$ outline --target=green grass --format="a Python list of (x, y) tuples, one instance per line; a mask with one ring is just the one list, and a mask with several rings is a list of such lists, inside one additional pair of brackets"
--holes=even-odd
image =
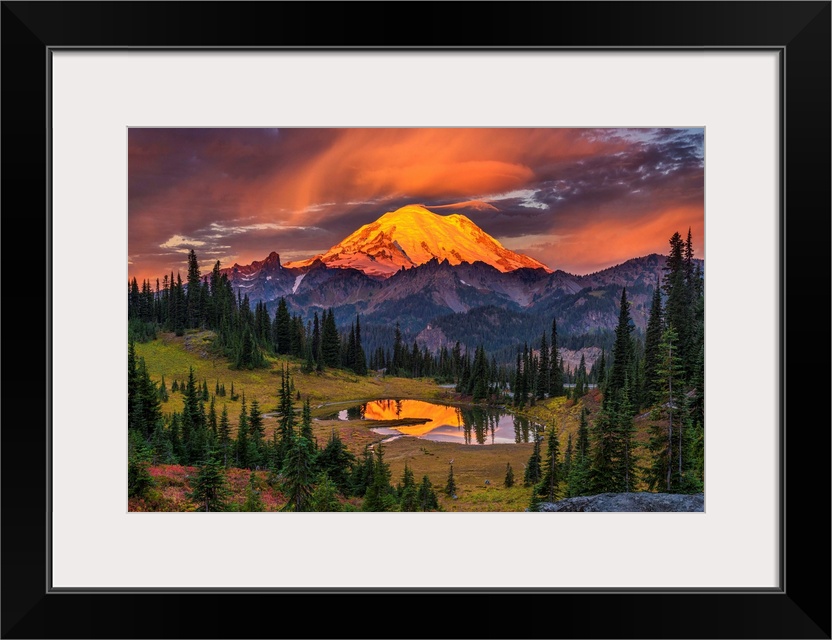
[[(277, 405), (281, 366), (288, 367), (297, 389), (303, 398), (310, 396), (314, 417), (326, 416), (338, 409), (381, 398), (416, 398), (446, 402), (458, 400), (451, 391), (440, 387), (431, 380), (373, 376), (361, 377), (345, 371), (328, 370), (322, 374), (303, 374), (299, 359), (283, 357), (269, 359), (270, 369), (237, 371), (231, 368), (227, 360), (211, 356), (210, 344), (213, 339), (212, 332), (191, 332), (180, 338), (168, 333), (160, 334), (157, 340), (136, 345), (137, 355), (144, 358), (151, 377), (158, 382), (164, 373), (170, 399), (162, 405), (165, 413), (182, 410), (182, 393), (169, 393), (172, 380), (186, 381), (191, 366), (199, 384), (207, 380), (209, 392), (213, 394), (217, 380), (225, 385), (227, 396), (216, 398), (217, 415), (227, 404), (230, 421), (236, 429), (242, 402), (229, 400), (232, 381), (237, 394), (245, 393), (248, 404), (256, 397), (264, 414), (273, 411)], [(522, 486), (523, 470), (533, 448), (532, 443), (483, 445), (436, 442), (407, 436), (385, 443), (385, 460), (390, 464), (393, 485), (400, 481), (406, 462), (419, 481), (427, 473), (434, 486), (445, 511), (523, 511), (528, 506), (531, 489)], [(586, 403), (594, 413), (597, 408), (597, 392), (591, 392), (579, 404), (562, 398), (549, 399), (522, 411), (524, 415), (544, 424), (557, 423), (561, 436), (561, 452), (565, 451), (567, 434), (576, 435), (581, 405)], [(372, 432), (368, 423), (360, 421), (314, 420), (313, 431), (320, 445), (324, 445), (332, 429), (336, 429), (347, 447), (358, 456), (367, 445), (376, 443), (386, 437)], [(454, 500), (443, 494), (452, 458), (458, 498)], [(503, 485), (506, 463), (511, 463), (517, 485), (507, 490)], [(277, 418), (266, 416), (264, 422), (267, 439), (277, 424)], [(300, 402), (295, 401), (296, 410), (300, 411)]]
[[(217, 380), (226, 387), (226, 397), (216, 397), (216, 412), (220, 416), (223, 405), (227, 405), (231, 424), (236, 427), (239, 420), (241, 402), (230, 400), (231, 384), (240, 396), (244, 393), (249, 406), (252, 399), (257, 398), (262, 412), (267, 413), (277, 409), (281, 366), (289, 369), (296, 389), (304, 399), (309, 396), (315, 416), (333, 412), (327, 405), (382, 398), (407, 398), (440, 399), (448, 397), (447, 390), (438, 387), (432, 380), (369, 376), (365, 378), (343, 370), (328, 370), (321, 374), (304, 374), (301, 370), (302, 362), (296, 358), (283, 357), (269, 358), (269, 369), (233, 370), (226, 359), (212, 356), (209, 347), (215, 335), (211, 331), (188, 332), (185, 336), (177, 337), (171, 333), (160, 333), (156, 341), (135, 344), (137, 356), (144, 358), (151, 378), (158, 383), (164, 375), (170, 399), (162, 405), (163, 412), (181, 411), (183, 407), (182, 393), (169, 393), (173, 381), (186, 382), (192, 366), (198, 385), (207, 380), (209, 393), (214, 394)], [(265, 423), (268, 436), (275, 420), (267, 417)], [(300, 410), (300, 401), (295, 405)]]

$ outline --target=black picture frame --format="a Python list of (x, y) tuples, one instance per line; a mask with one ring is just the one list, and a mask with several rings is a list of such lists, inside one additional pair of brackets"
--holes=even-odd
[[(311, 637), (830, 638), (830, 443), (827, 358), (830, 352), (830, 2), (751, 2), (618, 2), (460, 3), (452, 13), (448, 3), (384, 3), (2, 2), (2, 180), (4, 301), (3, 332), (7, 349), (3, 370), (2, 508), (2, 638), (202, 637), (298, 636)], [(50, 51), (64, 47), (101, 49), (139, 47), (208, 49), (216, 47), (435, 48), (600, 48), (621, 50), (683, 48), (707, 50), (766, 49), (779, 51), (781, 64), (781, 184), (781, 286), (781, 472), (781, 588), (756, 591), (580, 591), (562, 593), (428, 592), (200, 593), (55, 593), (48, 586), (50, 388), (62, 381), (49, 379), (49, 323), (60, 322), (60, 312), (50, 308), (49, 89)], [(76, 274), (80, 303), (94, 290), (94, 274)], [(398, 608), (400, 628), (386, 628), (377, 612)], [(308, 599), (322, 614), (297, 625), (298, 615)], [(737, 239), (739, 259), (753, 259), (753, 250)], [(820, 361), (823, 379), (807, 379), (807, 373)], [(449, 628), (439, 621), (449, 616), (461, 622)], [(518, 557), (518, 562), (533, 561), (532, 552)], [(809, 279), (816, 299), (802, 285)]]

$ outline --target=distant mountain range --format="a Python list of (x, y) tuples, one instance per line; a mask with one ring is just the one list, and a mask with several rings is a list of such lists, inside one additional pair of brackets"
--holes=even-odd
[(554, 272), (535, 260), (507, 249), (462, 214), (439, 215), (420, 205), (409, 205), (365, 225), (326, 252), (307, 260), (283, 264), (275, 251), (263, 260), (224, 269), (233, 287), (252, 302), (264, 301), (272, 314), (280, 298), (285, 298), (291, 311), (309, 319), (315, 311), (334, 307), (337, 321), (344, 326), (360, 313), (363, 327), (393, 327), (397, 322), (408, 335), (433, 348), (459, 340), (464, 343), (478, 341), (500, 346), (524, 334), (539, 337), (555, 316), (562, 335), (602, 333), (616, 326), (622, 286), (627, 288), (633, 322), (642, 331), (646, 326), (653, 289), (663, 272), (665, 257), (657, 254), (634, 258), (616, 266), (588, 275), (573, 275), (559, 270)]

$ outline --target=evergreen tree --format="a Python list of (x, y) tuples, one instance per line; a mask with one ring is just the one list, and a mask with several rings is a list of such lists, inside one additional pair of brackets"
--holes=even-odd
[(551, 332), (551, 354), (549, 359), (551, 368), (550, 379), (550, 387), (549, 394), (553, 397), (561, 396), (564, 394), (563, 381), (563, 369), (562, 362), (558, 354), (558, 344), (556, 320), (553, 317)]
[(184, 286), (181, 279), (181, 275), (177, 272), (177, 278), (175, 286), (172, 293), (172, 298), (173, 328), (176, 335), (180, 336), (184, 335), (188, 314), (187, 303), (184, 292)]
[(602, 407), (598, 412), (591, 431), (592, 435), (592, 455), (589, 472), (589, 482), (592, 493), (619, 492), (622, 484), (618, 473), (620, 468), (618, 464), (621, 455), (619, 435), (616, 430), (616, 417), (612, 409)]
[(577, 456), (572, 462), (570, 466), (567, 482), (568, 486), (568, 497), (574, 497), (583, 495), (587, 495), (591, 493), (590, 471), (590, 460), (589, 456), (583, 457)]
[(487, 397), (488, 385), (488, 367), (484, 349), (481, 345), (476, 348), (471, 378), (469, 382), (470, 393), (474, 402), (479, 402)]
[(268, 469), (267, 482), (274, 487), (279, 487), (282, 482), (282, 461), (278, 437), (278, 432), (275, 428), (272, 432), (272, 439), (268, 446), (266, 453), (266, 464)]
[(582, 353), (578, 369), (576, 375), (573, 397), (576, 399), (581, 398), (587, 392), (587, 380), (586, 363), (584, 354)]
[(534, 487), (531, 492), (529, 505), (526, 511), (532, 512), (536, 512), (540, 511), (540, 507), (542, 501), (537, 490), (537, 487)]
[(535, 400), (534, 392), (535, 390), (535, 369), (533, 360), (533, 356), (529, 348), (527, 343), (524, 343), (523, 362), (522, 404), (524, 407), (527, 403), (534, 406)]
[(240, 416), (237, 430), (236, 453), (237, 466), (243, 468), (247, 468), (250, 463), (248, 458), (250, 450), (248, 444), (249, 437), (248, 414), (246, 405), (245, 394), (243, 393)]
[(368, 371), (367, 364), (366, 354), (362, 345), (360, 322), (360, 317), (356, 315), (355, 334), (355, 349), (353, 370), (359, 375), (366, 375)]
[(318, 476), (311, 498), (311, 503), (312, 511), (321, 512), (341, 512), (343, 508), (337, 496), (338, 492), (337, 486), (329, 477), (326, 472), (321, 472)]
[(313, 318), (313, 327), (311, 347), (316, 366), (316, 370), (320, 372), (323, 368), (323, 360), (321, 346), (321, 333), (317, 311), (315, 311)]
[(692, 394), (690, 403), (691, 419), (696, 423), (704, 424), (704, 336), (700, 336), (698, 344), (698, 356), (695, 363), (692, 378), (690, 383)]
[(468, 393), (468, 388), (470, 384), (472, 371), (470, 359), (467, 350), (461, 361), (461, 369), (459, 379), (457, 386), (457, 391), (465, 393)]
[(660, 359), (660, 347), (663, 330), (663, 322), (661, 302), (661, 291), (658, 284), (654, 290), (649, 318), (646, 330), (645, 339), (644, 370), (644, 403), (650, 405), (655, 398), (656, 388), (656, 380), (658, 376), (658, 367)]
[(428, 476), (424, 474), (422, 481), (419, 486), (418, 493), (418, 498), (419, 506), (422, 511), (438, 510), (439, 506), (438, 499), (436, 495), (431, 482)]
[(415, 482), (415, 478), (413, 473), (409, 466), (405, 463), (402, 479), (397, 491), (399, 500), (399, 506), (401, 511), (406, 512), (414, 512), (419, 511), (420, 505), (418, 497), (418, 490)]
[(248, 328), (243, 330), (235, 364), (235, 368), (239, 370), (244, 369), (249, 369), (253, 368), (253, 361), (254, 357), (253, 353), (255, 347), (251, 332)]
[(283, 491), (289, 500), (283, 510), (288, 511), (310, 511), (312, 507), (312, 496), (314, 485), (314, 454), (311, 443), (305, 437), (300, 436), (293, 438), (287, 451), (282, 470), (283, 480)]
[(597, 382), (598, 388), (603, 391), (605, 390), (606, 374), (607, 374), (605, 353), (602, 349), (602, 351), (600, 359), (597, 370)]
[(335, 322), (333, 309), (324, 312), (323, 324), (321, 340), (322, 342), (322, 357), (325, 365), (329, 367), (338, 367), (340, 363), (340, 339)]
[(262, 453), (264, 446), (265, 429), (262, 414), (257, 399), (253, 398), (249, 409), (248, 426), (250, 436), (248, 461), (250, 465), (259, 466), (262, 462)]
[(512, 386), (514, 405), (520, 407), (521, 388), (523, 382), (522, 377), (522, 362), (521, 355), (519, 352), (516, 357), (515, 374), (514, 381)]
[(315, 363), (313, 355), (312, 345), (311, 341), (306, 341), (305, 349), (305, 356), (304, 363), (302, 366), (302, 373), (309, 374), (313, 372), (315, 368)]
[(348, 451), (334, 428), (326, 445), (320, 452), (316, 460), (319, 469), (326, 474), (335, 484), (339, 492), (346, 496), (350, 490), (350, 471), (355, 461), (355, 456)]
[(186, 465), (199, 460), (204, 453), (201, 443), (200, 433), (202, 426), (200, 422), (201, 415), (200, 406), (201, 393), (197, 389), (193, 370), (190, 366), (187, 384), (180, 385), (183, 389), (183, 407), (181, 428), (182, 440), (186, 455), (186, 459), (181, 462)]
[(635, 443), (634, 435), (635, 429), (633, 421), (634, 413), (630, 399), (630, 393), (629, 378), (625, 382), (621, 407), (617, 410), (617, 431), (620, 442), (619, 447), (621, 454), (618, 474), (621, 478), (623, 483), (621, 491), (628, 493), (632, 491), (636, 481), (636, 459), (634, 451)]
[(214, 397), (212, 396), (210, 401), (210, 405), (208, 413), (208, 425), (210, 440), (212, 444), (216, 443), (218, 438), (218, 424)]
[(275, 347), (275, 351), (279, 354), (288, 355), (291, 350), (291, 319), (285, 299), (282, 296), (279, 301), (275, 316), (273, 328), (273, 338)]
[(536, 484), (540, 481), (542, 476), (541, 463), (541, 436), (539, 427), (534, 427), (534, 444), (533, 451), (526, 465), (524, 476), (524, 486), (532, 486)]
[(507, 463), (506, 468), (506, 472), (504, 481), (504, 485), (506, 488), (510, 488), (514, 486), (514, 475), (513, 470), (510, 464), (511, 463)]
[(177, 464), (178, 462), (170, 436), (170, 430), (165, 428), (164, 423), (160, 422), (153, 434), (151, 443), (153, 454), (151, 465), (166, 464)]
[(529, 400), (530, 364), (528, 345), (524, 343), (524, 348), (522, 356), (522, 373), (519, 382), (519, 395), (518, 404), (521, 408), (526, 406)]
[(140, 297), (138, 285), (136, 278), (134, 277), (128, 284), (129, 297), (128, 298), (128, 319), (135, 319), (139, 318)]
[(560, 462), (559, 443), (556, 426), (553, 424), (548, 427), (547, 451), (547, 455), (543, 470), (543, 476), (537, 487), (536, 491), (539, 497), (552, 503), (560, 497), (559, 485), (561, 480), (560, 473)]
[(224, 467), (228, 467), (228, 453), (231, 443), (229, 418), (228, 416), (227, 405), (223, 404), (222, 410), (218, 426), (218, 443), (222, 457)]
[[(676, 348), (680, 357), (683, 378), (686, 378), (693, 366), (692, 339), (693, 322), (691, 290), (689, 286), (689, 280), (686, 276), (689, 268), (685, 262), (685, 243), (677, 231), (670, 239), (670, 251), (666, 259), (665, 272), (662, 287), (666, 295), (665, 312), (665, 326), (673, 326), (677, 334), (676, 339)], [(692, 246), (690, 250), (692, 259)]]
[(300, 317), (296, 315), (292, 317), (290, 328), (291, 345), (290, 346), (290, 354), (297, 357), (302, 357), (304, 353), (305, 340), (305, 331), (303, 323)]
[(698, 493), (704, 491), (704, 430), (701, 422), (696, 422), (691, 418), (686, 420), (685, 439), (684, 437), (686, 469), (682, 482), (681, 491), (685, 493)]
[(169, 437), (174, 454), (179, 464), (187, 464), (187, 453), (181, 433), (181, 423), (179, 414), (175, 411), (171, 417), (169, 433)]
[(609, 380), (604, 399), (605, 404), (609, 401), (620, 402), (620, 393), (624, 386), (625, 379), (630, 369), (633, 353), (631, 338), (632, 324), (629, 312), (629, 305), (626, 294), (626, 288), (623, 288), (621, 297), (618, 323), (615, 332), (615, 341), (613, 349), (613, 358)]
[(128, 497), (145, 498), (154, 485), (154, 481), (149, 471), (151, 452), (137, 431), (132, 431), (128, 440)]
[(162, 419), (161, 404), (157, 387), (148, 374), (144, 358), (140, 356), (135, 374), (132, 411), (128, 412), (128, 426), (140, 432), (145, 439), (149, 439)]
[(395, 503), (393, 495), (393, 488), (390, 484), (391, 473), (388, 464), (384, 462), (383, 455), (384, 446), (380, 443), (374, 448), (375, 459), (373, 465), (373, 471), (372, 480), (366, 491), (363, 506), (363, 511), (372, 511), (376, 512), (393, 510)]
[(316, 450), (317, 448), (312, 430), (312, 425), (311, 408), (309, 398), (307, 397), (303, 405), (301, 423), (300, 435), (308, 440), (313, 445), (313, 449)]
[(538, 400), (542, 400), (549, 391), (551, 386), (551, 373), (549, 349), (545, 332), (544, 332), (541, 339), (539, 365), (536, 387), (536, 396)]
[(572, 433), (569, 433), (567, 439), (567, 445), (564, 456), (563, 469), (562, 475), (568, 478), (571, 468), (571, 466), (574, 454)]
[(136, 395), (138, 387), (138, 378), (137, 359), (134, 340), (130, 338), (128, 344), (128, 395), (128, 429), (136, 429), (138, 424), (136, 412), (137, 403), (136, 402)]
[[(651, 428), (651, 440), (648, 447), (652, 454), (652, 463), (647, 475), (648, 486), (652, 488), (661, 482), (665, 491), (676, 492), (680, 481), (682, 449), (679, 445), (682, 424), (677, 414), (684, 397), (684, 390), (682, 386), (683, 370), (682, 358), (678, 346), (678, 336), (673, 325), (669, 325), (662, 336), (656, 382), (658, 411), (653, 414), (654, 419), (666, 419), (664, 446), (660, 446), (656, 440), (657, 432)], [(659, 473), (663, 475), (663, 480), (658, 477)]]
[(358, 496), (365, 496), (368, 489), (373, 482), (374, 468), (374, 463), (372, 453), (369, 448), (365, 448), (361, 462), (355, 465), (350, 480), (351, 494)]
[(281, 466), (283, 460), (295, 437), (295, 423), (296, 419), (291, 390), (291, 383), (289, 373), (282, 369), (281, 374), (281, 388), (279, 394), (279, 409), (280, 418), (278, 428), (278, 443), (277, 458)]
[(454, 477), (453, 468), (453, 464), (451, 463), (448, 477), (447, 482), (445, 488), (445, 494), (453, 498), (456, 494), (458, 489)]
[(211, 455), (200, 468), (197, 476), (192, 483), (192, 490), (187, 497), (198, 504), (198, 511), (210, 512), (223, 511), (227, 510), (227, 500), (230, 493), (222, 464), (215, 456)]
[(583, 406), (580, 414), (578, 434), (577, 447), (577, 451), (578, 455), (581, 459), (585, 459), (589, 457), (590, 448), (589, 441), (589, 431), (587, 419), (588, 412), (585, 406)]
[(265, 303), (261, 301), (257, 301), (255, 309), (254, 322), (254, 336), (257, 343), (273, 351), (273, 343), (272, 334), (273, 330)]
[(589, 427), (587, 420), (587, 408), (582, 406), (580, 420), (578, 427), (578, 437), (575, 449), (575, 454), (571, 462), (567, 478), (568, 492), (568, 498), (585, 495), (590, 492), (590, 460)]
[(250, 471), (249, 481), (246, 490), (246, 498), (242, 506), (241, 511), (248, 512), (260, 512), (264, 511), (264, 507), (260, 492), (256, 485), (255, 471)]
[(404, 368), (403, 356), (402, 335), (398, 321), (395, 326), (393, 351), (391, 367), (391, 371), (393, 375), (400, 375), (400, 371)]
[(202, 314), (201, 300), (200, 272), (195, 252), (192, 248), (188, 253), (187, 296), (186, 304), (187, 306), (187, 326), (191, 328), (199, 327)]
[(341, 345), (346, 349), (343, 354), (342, 365), (346, 368), (355, 371), (356, 350), (355, 331), (354, 324), (351, 325), (347, 340), (345, 345)]

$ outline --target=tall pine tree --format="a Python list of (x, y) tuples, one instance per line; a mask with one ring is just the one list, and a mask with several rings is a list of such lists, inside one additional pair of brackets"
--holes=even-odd
[(549, 502), (553, 502), (561, 497), (559, 487), (561, 479), (560, 475), (560, 459), (558, 434), (556, 426), (553, 424), (548, 427), (547, 454), (545, 462), (542, 469), (543, 475), (541, 481), (537, 487), (537, 493), (540, 498)]
[(615, 337), (610, 375), (604, 399), (605, 404), (611, 401), (615, 405), (621, 402), (620, 394), (624, 387), (625, 380), (630, 369), (633, 356), (633, 348), (631, 338), (631, 334), (633, 327), (629, 311), (629, 305), (626, 294), (626, 288), (623, 288), (621, 293), (619, 316), (615, 333)]
[(657, 285), (654, 290), (650, 312), (645, 335), (644, 368), (644, 401), (647, 405), (652, 404), (655, 394), (657, 373), (660, 356), (659, 349), (662, 338), (663, 324), (660, 287)]
[(550, 384), (549, 394), (553, 397), (561, 396), (564, 394), (562, 365), (558, 353), (558, 342), (556, 321), (553, 317), (551, 332), (551, 352), (549, 360), (551, 369), (549, 378)]
[(191, 249), (188, 255), (187, 294), (187, 326), (191, 328), (199, 327), (201, 321), (202, 315), (200, 276), (200, 272), (195, 251)]
[(281, 297), (278, 304), (273, 325), (273, 338), (275, 347), (275, 351), (279, 354), (288, 355), (291, 350), (291, 319), (285, 299)]
[(542, 476), (541, 463), (542, 465), (541, 454), (541, 441), (542, 439), (539, 427), (534, 427), (534, 442), (533, 451), (526, 465), (524, 473), (524, 486), (532, 486), (538, 483)]
[(287, 450), (282, 470), (283, 482), (283, 491), (289, 500), (282, 510), (301, 512), (311, 510), (315, 476), (314, 469), (314, 454), (311, 443), (305, 437), (299, 436), (293, 439), (290, 446)]
[(549, 348), (545, 332), (544, 332), (541, 338), (539, 364), (535, 393), (538, 400), (542, 400), (549, 391), (551, 386), (551, 373)]

